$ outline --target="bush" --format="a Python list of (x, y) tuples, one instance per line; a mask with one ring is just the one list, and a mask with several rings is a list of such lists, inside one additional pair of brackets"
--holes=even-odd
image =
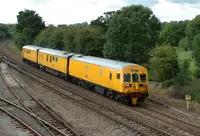
[(184, 37), (186, 38), (182, 38), (179, 43), (179, 47), (185, 48), (184, 49), (186, 52), (189, 48), (189, 46), (188, 37)]
[(200, 80), (196, 79), (194, 80), (188, 85), (184, 87), (187, 94), (191, 95), (192, 96), (192, 100), (194, 100), (200, 102)]
[(185, 60), (180, 60), (179, 63), (179, 72), (178, 72), (176, 77), (174, 77), (173, 82), (174, 85), (185, 86), (183, 85), (188, 85), (190, 83), (191, 79), (189, 71), (189, 68), (191, 60), (187, 59), (183, 59)]
[(170, 87), (173, 83), (173, 79), (169, 79), (169, 80), (164, 81), (161, 83), (161, 87), (164, 88)]
[(178, 62), (178, 57), (176, 51), (172, 48), (174, 47), (166, 46), (157, 46), (157, 47), (153, 49), (150, 53), (153, 57), (150, 60), (150, 67), (153, 73), (153, 77), (154, 81), (156, 81), (160, 82), (174, 78), (179, 71)]

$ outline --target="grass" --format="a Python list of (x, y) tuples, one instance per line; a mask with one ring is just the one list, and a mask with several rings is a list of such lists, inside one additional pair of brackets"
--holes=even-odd
[(10, 51), (19, 56), (21, 56), (21, 50), (12, 42), (10, 42), (7, 47)]
[(189, 68), (189, 72), (190, 71), (192, 76), (194, 76), (197, 69), (197, 67), (196, 67), (194, 59), (192, 57), (192, 51), (191, 50), (187, 51), (186, 52), (183, 48), (177, 47), (175, 47), (175, 48), (177, 52), (178, 58), (181, 60), (186, 59), (190, 59), (191, 61)]

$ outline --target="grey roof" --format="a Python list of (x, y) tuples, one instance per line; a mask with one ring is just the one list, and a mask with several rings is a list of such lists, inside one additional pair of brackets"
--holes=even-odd
[(119, 70), (128, 66), (139, 66), (138, 64), (130, 63), (121, 61), (108, 59), (96, 57), (90, 56), (86, 56), (78, 57), (72, 56), (72, 58), (70, 59), (79, 61), (93, 64), (106, 67)]
[(42, 49), (44, 47), (40, 47), (31, 45), (26, 45), (22, 47), (24, 48), (32, 50), (36, 50), (35, 51), (39, 49)]
[(40, 52), (50, 54), (57, 56), (66, 58), (72, 55), (76, 54), (77, 53), (72, 53), (64, 51), (57, 50), (48, 48), (43, 48), (38, 51)]

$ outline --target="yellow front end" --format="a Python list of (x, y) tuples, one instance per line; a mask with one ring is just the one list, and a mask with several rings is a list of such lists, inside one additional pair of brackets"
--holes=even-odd
[(144, 102), (146, 96), (147, 98), (148, 94), (148, 78), (147, 69), (141, 66), (130, 66), (132, 67), (127, 67), (127, 68), (123, 70), (124, 75), (123, 78), (123, 91), (131, 100), (132, 104), (136, 105), (139, 102)]

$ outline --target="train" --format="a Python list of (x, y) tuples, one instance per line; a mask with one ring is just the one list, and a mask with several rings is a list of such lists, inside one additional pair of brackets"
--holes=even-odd
[(138, 64), (131, 63), (115, 60), (97, 57), (93, 56), (89, 56), (81, 54), (64, 51), (32, 45), (26, 45), (22, 47), (22, 62), (33, 65), (41, 70), (52, 74), (56, 76), (64, 79), (75, 84), (76, 84), (105, 96), (116, 100), (128, 105), (138, 105), (144, 102), (145, 98), (149, 96), (148, 89), (148, 77), (147, 68), (144, 67)]

